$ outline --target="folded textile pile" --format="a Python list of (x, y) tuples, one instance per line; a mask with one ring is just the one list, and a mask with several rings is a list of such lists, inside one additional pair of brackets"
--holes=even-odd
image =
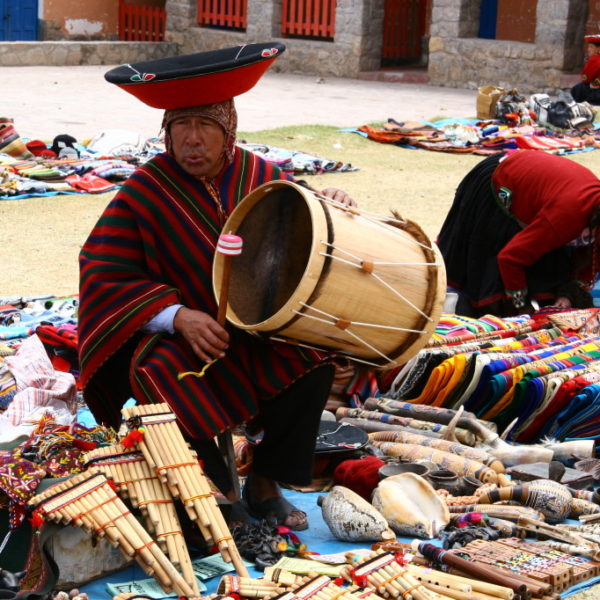
[(549, 436), (559, 439), (600, 436), (600, 345), (598, 308), (575, 311), (544, 311), (518, 322), (488, 317), (476, 320), (450, 315), (443, 315), (435, 339), (396, 374), (387, 396), (408, 402), (456, 409), (462, 406), (480, 418), (496, 423), (499, 429), (510, 428), (512, 440), (527, 442)]
[(467, 153), (479, 155), (487, 155), (519, 149), (530, 149), (541, 150), (557, 153), (565, 153), (587, 151), (596, 149), (600, 143), (600, 133), (595, 129), (581, 131), (571, 130), (560, 130), (553, 127), (529, 123), (509, 124), (499, 119), (478, 120), (474, 119), (447, 119), (430, 123), (411, 124), (399, 122), (391, 118), (381, 128), (365, 125), (355, 129), (344, 130), (362, 135), (373, 141), (411, 148), (452, 153)]
[(263, 158), (278, 165), (283, 171), (295, 175), (303, 174), (308, 175), (336, 172), (344, 172), (357, 171), (358, 167), (353, 167), (350, 163), (346, 163), (315, 156), (296, 150), (290, 150), (269, 145), (245, 142), (237, 144), (243, 148), (257, 154)]

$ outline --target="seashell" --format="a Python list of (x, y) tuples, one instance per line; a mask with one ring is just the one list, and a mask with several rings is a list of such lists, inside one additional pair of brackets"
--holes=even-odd
[(402, 535), (408, 535), (429, 539), (437, 536), (440, 531), (449, 523), (450, 515), (445, 504), (428, 481), (421, 477), (412, 473), (404, 473), (383, 479), (374, 491), (372, 502), (374, 507), (378, 509), (396, 533)]
[(318, 503), (322, 510), (322, 515), (325, 522), (334, 536), (340, 541), (357, 542), (372, 542), (388, 540), (394, 540), (396, 536), (389, 526), (386, 520), (376, 508), (356, 493), (343, 486), (334, 486), (327, 495), (318, 497)]
[(549, 523), (559, 522), (568, 517), (572, 500), (572, 496), (567, 487), (557, 482), (547, 479), (539, 479), (529, 483), (513, 486), (506, 486), (489, 492), (480, 496), (479, 503), (492, 503), (500, 501), (513, 501), (541, 512)]

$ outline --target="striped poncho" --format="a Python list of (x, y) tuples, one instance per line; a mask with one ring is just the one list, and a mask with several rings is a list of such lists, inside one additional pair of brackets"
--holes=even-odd
[[(84, 399), (99, 422), (116, 427), (120, 421), (120, 408), (132, 396), (140, 403), (167, 402), (187, 434), (198, 439), (210, 439), (218, 433), (247, 420), (259, 411), (261, 402), (272, 398), (295, 379), (319, 363), (321, 356), (317, 353), (280, 343), (265, 341), (229, 326), (230, 341), (226, 356), (214, 363), (202, 378), (188, 376), (178, 381), (179, 372), (198, 371), (205, 365), (194, 354), (187, 342), (178, 334), (143, 334), (140, 328), (167, 306), (180, 303), (216, 316), (217, 306), (212, 289), (212, 262), (222, 225), (215, 202), (202, 182), (188, 174), (168, 154), (160, 154), (138, 169), (126, 182), (107, 207), (80, 252), (80, 303), (78, 320), (79, 354)], [(233, 162), (214, 180), (226, 215), (253, 189), (270, 180), (286, 178), (278, 167), (247, 151), (236, 148)]]

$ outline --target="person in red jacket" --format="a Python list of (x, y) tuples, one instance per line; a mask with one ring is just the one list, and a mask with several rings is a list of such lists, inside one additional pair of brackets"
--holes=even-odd
[(534, 304), (581, 308), (593, 306), (590, 292), (597, 275), (597, 227), (600, 222), (600, 181), (592, 171), (570, 159), (535, 150), (522, 150), (506, 155), (489, 157), (474, 167), (460, 183), (452, 206), (440, 231), (437, 242), (445, 261), (449, 288), (458, 293), (457, 313), (476, 317), (487, 313), (502, 316), (531, 312)]
[(587, 44), (586, 48), (587, 58), (581, 73), (581, 81), (571, 88), (571, 94), (576, 102), (588, 102), (594, 105), (600, 105), (600, 34), (596, 35), (588, 35), (584, 37)]

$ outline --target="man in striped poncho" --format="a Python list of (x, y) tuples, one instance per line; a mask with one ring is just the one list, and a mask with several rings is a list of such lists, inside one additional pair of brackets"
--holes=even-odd
[[(167, 402), (204, 463), (207, 473), (230, 500), (237, 501), (221, 457), (213, 441), (216, 434), (257, 417), (264, 434), (254, 453), (253, 465), (244, 490), (246, 505), (236, 502), (234, 521), (244, 520), (243, 506), (255, 517), (275, 516), (280, 523), (297, 530), (307, 527), (306, 515), (283, 498), (277, 482), (302, 485), (311, 481), (314, 448), (322, 409), (330, 391), (334, 370), (330, 357), (315, 351), (260, 339), (236, 328), (222, 328), (215, 319), (217, 308), (212, 291), (212, 265), (217, 241), (227, 216), (250, 191), (268, 181), (287, 178), (277, 166), (235, 145), (237, 117), (233, 100), (165, 111), (163, 124), (167, 149), (136, 170), (111, 201), (90, 234), (80, 254), (79, 350), (84, 398), (98, 421), (118, 426), (121, 406), (130, 396), (140, 403)], [(177, 378), (180, 372), (197, 371), (214, 358), (219, 358), (202, 377)], [(322, 193), (347, 204), (353, 202), (343, 191), (332, 189)]]

